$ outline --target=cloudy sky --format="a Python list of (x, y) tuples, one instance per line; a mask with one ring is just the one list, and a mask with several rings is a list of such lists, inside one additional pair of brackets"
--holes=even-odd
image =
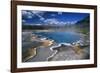
[(48, 11), (50, 12), (46, 11), (42, 11), (28, 10), (22, 10), (22, 24), (25, 25), (62, 25), (71, 24), (75, 24), (76, 22), (81, 20), (88, 16), (90, 15), (87, 13), (76, 13), (62, 12), (52, 12)]

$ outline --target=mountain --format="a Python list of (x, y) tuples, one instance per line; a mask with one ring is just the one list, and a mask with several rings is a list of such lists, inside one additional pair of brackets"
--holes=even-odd
[(79, 21), (75, 24), (75, 27), (78, 29), (80, 29), (80, 32), (84, 34), (88, 34), (90, 30), (90, 16), (88, 16), (83, 19)]
[(80, 27), (89, 27), (90, 25), (90, 16), (88, 16), (83, 19), (77, 22), (76, 25)]

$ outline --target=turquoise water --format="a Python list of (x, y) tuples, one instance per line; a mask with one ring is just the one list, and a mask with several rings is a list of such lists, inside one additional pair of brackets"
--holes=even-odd
[(80, 37), (78, 33), (72, 32), (34, 32), (32, 33), (40, 36), (38, 37), (45, 37), (49, 39), (51, 39), (58, 43), (72, 43), (77, 41), (80, 40)]

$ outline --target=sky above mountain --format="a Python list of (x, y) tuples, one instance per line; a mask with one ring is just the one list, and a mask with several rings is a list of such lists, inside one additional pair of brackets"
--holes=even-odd
[(88, 16), (89, 16), (89, 13), (77, 13), (73, 12), (75, 13), (69, 12), (61, 12), (47, 11), (42, 11), (28, 10), (22, 10), (22, 24), (25, 25), (66, 25), (70, 24), (68, 25), (74, 24), (79, 21), (83, 19)]

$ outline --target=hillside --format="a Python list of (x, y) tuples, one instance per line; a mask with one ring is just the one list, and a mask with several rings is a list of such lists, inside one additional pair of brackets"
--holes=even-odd
[(84, 34), (88, 34), (90, 30), (90, 19), (89, 21), (90, 17), (88, 16), (86, 17), (80, 21), (77, 22), (75, 26), (76, 28), (80, 30), (80, 32)]
[(81, 27), (89, 27), (90, 25), (90, 19), (89, 21), (90, 17), (88, 16), (86, 17), (80, 21), (79, 21), (75, 24)]

